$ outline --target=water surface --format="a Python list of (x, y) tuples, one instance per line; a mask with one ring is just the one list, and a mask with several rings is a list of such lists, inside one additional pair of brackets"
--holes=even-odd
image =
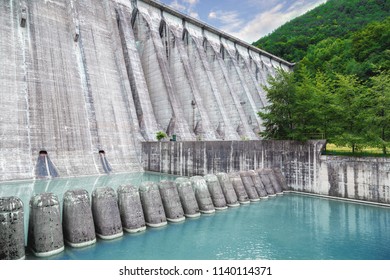
[[(99, 240), (95, 245), (81, 249), (77, 249), (66, 247), (66, 251), (48, 259), (61, 259), (92, 260), (96, 259), (109, 260), (154, 260), (158, 259), (167, 260), (177, 259), (186, 260), (243, 259), (296, 260), (371, 260), (390, 259), (390, 241), (389, 237), (390, 221), (390, 208), (345, 202), (298, 194), (287, 194), (245, 206), (229, 209), (209, 216), (203, 215), (197, 219), (189, 219), (179, 224), (172, 224), (160, 229), (148, 229), (142, 234), (126, 234), (121, 238), (110, 241)], [(68, 188), (85, 187), (90, 193), (96, 186), (109, 185), (115, 189), (121, 184), (131, 182), (136, 185), (143, 181), (157, 181), (163, 179), (174, 179), (174, 177), (150, 173), (152, 174), (127, 174), (94, 178), (59, 179), (48, 181), (33, 182), (33, 188), (24, 182), (20, 187), (15, 183), (14, 188), (18, 194), (29, 199), (33, 193), (44, 191), (54, 191), (61, 194)], [(10, 188), (0, 184), (0, 196), (11, 193)], [(28, 255), (26, 259), (34, 259), (33, 255)]]

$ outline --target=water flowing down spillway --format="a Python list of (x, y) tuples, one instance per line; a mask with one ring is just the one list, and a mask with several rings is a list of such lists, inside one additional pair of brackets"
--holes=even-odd
[(141, 141), (154, 141), (157, 132), (162, 131), (179, 141), (260, 139), (258, 133), (262, 123), (257, 114), (267, 103), (262, 87), (266, 82), (268, 75), (275, 75), (277, 68), (291, 70), (291, 64), (206, 25), (151, 0), (126, 1), (122, 0), (64, 0), (46, 1), (8, 0), (0, 2), (0, 51), (0, 180), (24, 179), (42, 177), (50, 177), (38, 160), (41, 151), (45, 151), (56, 171), (53, 175), (62, 177), (136, 171), (142, 170)]

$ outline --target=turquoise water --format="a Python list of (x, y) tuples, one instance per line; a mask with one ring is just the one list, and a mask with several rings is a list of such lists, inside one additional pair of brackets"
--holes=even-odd
[[(99, 240), (95, 245), (81, 249), (75, 249), (67, 247), (65, 251), (48, 259), (63, 259), (90, 260), (99, 259), (108, 260), (135, 259), (139, 260), (162, 259), (167, 260), (176, 259), (189, 260), (226, 259), (313, 260), (317, 259), (321, 260), (330, 259), (339, 260), (346, 259), (351, 260), (390, 259), (390, 209), (367, 205), (344, 202), (297, 194), (286, 194), (268, 200), (222, 211), (210, 216), (203, 215), (197, 219), (188, 219), (180, 224), (172, 224), (160, 229), (147, 229), (144, 233), (136, 234), (126, 234), (121, 238), (110, 241)], [(35, 259), (30, 254), (26, 259)]]

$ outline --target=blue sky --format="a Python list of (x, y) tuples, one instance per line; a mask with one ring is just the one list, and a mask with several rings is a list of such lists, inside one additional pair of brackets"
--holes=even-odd
[(209, 24), (249, 43), (251, 43), (268, 34), (286, 22), (327, 1), (325, 0), (158, 0), (161, 2), (173, 8)]

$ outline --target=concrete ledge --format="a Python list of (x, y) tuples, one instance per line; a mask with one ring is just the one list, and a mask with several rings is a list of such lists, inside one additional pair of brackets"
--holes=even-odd
[(38, 257), (49, 257), (60, 253), (64, 251), (65, 247), (64, 246), (62, 247), (51, 251), (45, 252), (37, 252), (32, 249), (33, 254)]
[(201, 216), (201, 213), (199, 212), (195, 214), (185, 214), (185, 217), (190, 218), (197, 218)]
[(146, 225), (152, 228), (157, 228), (162, 227), (167, 225), (168, 224), (165, 220), (165, 222), (157, 223), (156, 224), (150, 223), (146, 223)]
[(167, 218), (167, 221), (173, 223), (180, 223), (185, 221), (185, 217), (181, 217), (179, 218), (174, 219), (172, 218)]
[(233, 207), (231, 208), (238, 207), (240, 206), (240, 203), (236, 202), (238, 203), (231, 204), (227, 204), (228, 207)]
[(146, 230), (146, 226), (142, 227), (136, 229), (133, 229), (123, 228), (123, 230), (129, 233), (137, 233), (142, 232)]
[(97, 236), (101, 239), (106, 240), (110, 240), (118, 238), (123, 236), (123, 231), (115, 234), (109, 235), (104, 235), (96, 233)]
[(88, 246), (90, 246), (96, 243), (96, 239), (94, 239), (89, 241), (78, 243), (73, 243), (65, 239), (64, 242), (65, 240), (66, 245), (67, 245), (74, 248), (80, 248)]

